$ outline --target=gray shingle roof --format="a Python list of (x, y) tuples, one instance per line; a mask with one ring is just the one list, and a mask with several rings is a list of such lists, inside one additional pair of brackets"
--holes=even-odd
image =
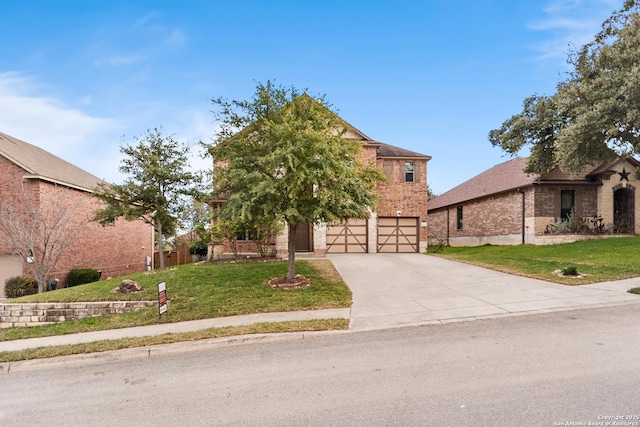
[(429, 160), (431, 159), (431, 156), (426, 155), (408, 150), (383, 143), (379, 143), (379, 146), (377, 150), (377, 154), (378, 158), (398, 157), (399, 158), (423, 158)]
[(432, 210), (452, 205), (485, 196), (532, 185), (538, 176), (527, 174), (523, 171), (526, 165), (527, 158), (518, 157), (493, 167), (484, 172), (435, 198), (428, 202), (428, 209)]
[(29, 176), (57, 183), (84, 190), (92, 191), (98, 183), (105, 182), (95, 176), (40, 148), (23, 141), (0, 132), (0, 155), (6, 158), (13, 163), (24, 169)]

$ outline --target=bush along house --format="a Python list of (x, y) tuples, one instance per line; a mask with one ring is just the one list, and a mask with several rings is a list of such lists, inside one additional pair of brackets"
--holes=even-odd
[[(363, 148), (360, 160), (364, 163), (375, 162), (387, 178), (387, 182), (377, 184), (380, 198), (377, 212), (372, 212), (368, 219), (351, 219), (339, 224), (310, 224), (296, 227), (296, 252), (322, 256), (326, 254), (349, 253), (410, 253), (425, 252), (427, 244), (427, 203), (428, 199), (427, 178), (427, 163), (432, 157), (423, 154), (375, 141), (347, 123), (344, 139), (359, 141)], [(255, 233), (240, 233), (234, 244), (239, 255), (256, 255), (259, 243), (255, 238)], [(275, 254), (279, 257), (284, 257), (288, 254), (287, 243), (288, 239), (286, 227), (276, 232), (267, 253)], [(213, 248), (214, 257), (229, 257), (233, 251), (228, 239), (221, 242)], [(213, 209), (226, 201), (218, 200), (211, 203)]]
[(635, 194), (640, 183), (637, 172), (640, 163), (633, 158), (618, 158), (608, 163), (587, 167), (580, 173), (573, 175), (554, 170), (542, 177), (524, 173), (527, 159), (518, 157), (493, 167), (430, 201), (428, 211), (430, 238), (454, 246), (475, 246), (487, 244), (509, 245), (565, 243), (580, 240), (610, 236), (636, 234), (640, 227), (639, 218), (636, 213), (640, 206)]

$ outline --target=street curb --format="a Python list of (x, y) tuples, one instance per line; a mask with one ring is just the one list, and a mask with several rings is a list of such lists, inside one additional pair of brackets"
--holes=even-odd
[(321, 336), (343, 334), (353, 332), (348, 330), (334, 330), (330, 331), (317, 331), (243, 335), (220, 338), (215, 338), (192, 341), (188, 341), (125, 349), (111, 350), (95, 353), (61, 356), (50, 358), (0, 363), (0, 375), (47, 369), (70, 368), (95, 362), (119, 362), (127, 360), (150, 358), (165, 355), (194, 351), (232, 347), (251, 344), (301, 340), (309, 339)]

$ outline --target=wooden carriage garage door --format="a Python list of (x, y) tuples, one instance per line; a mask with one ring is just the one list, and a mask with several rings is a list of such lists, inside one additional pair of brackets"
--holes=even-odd
[(419, 248), (418, 239), (418, 218), (404, 217), (380, 217), (378, 220), (378, 242), (377, 246), (378, 252), (385, 253), (405, 253), (418, 252)]
[(350, 219), (345, 224), (327, 225), (327, 253), (368, 253), (367, 238), (367, 220), (363, 219)]

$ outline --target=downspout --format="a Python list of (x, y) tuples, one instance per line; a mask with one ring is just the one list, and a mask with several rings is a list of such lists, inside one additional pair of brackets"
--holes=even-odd
[(449, 244), (450, 234), (450, 222), (449, 224), (450, 218), (450, 210), (448, 206), (446, 210), (447, 214), (446, 223), (447, 224), (446, 231), (446, 239), (447, 245)]
[(525, 192), (518, 188), (516, 191), (522, 195), (522, 206), (521, 227), (521, 231), (522, 229), (521, 238), (521, 244), (525, 245)]

